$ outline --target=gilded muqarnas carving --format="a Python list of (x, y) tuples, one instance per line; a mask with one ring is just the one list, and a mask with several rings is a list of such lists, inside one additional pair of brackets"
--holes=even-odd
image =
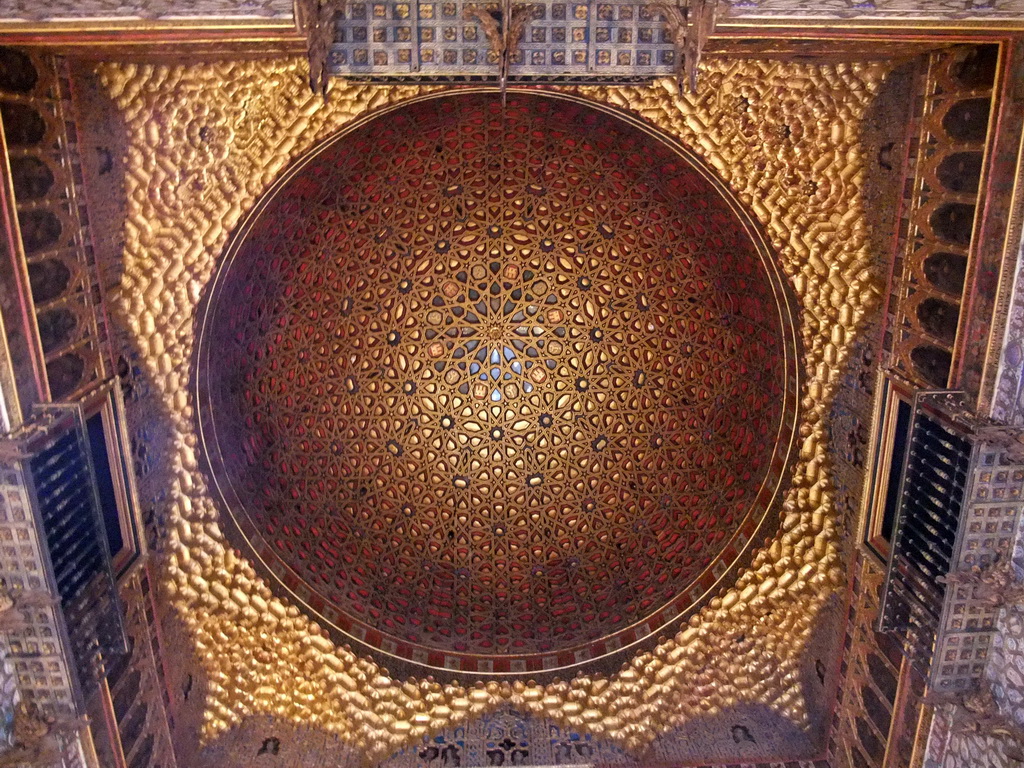
[(99, 69), (129, 126), (125, 275), (119, 300), (122, 318), (134, 334), (175, 431), (177, 452), (165, 461), (171, 500), (166, 585), (205, 662), (210, 682), (205, 735), (210, 738), (251, 713), (267, 713), (322, 727), (354, 744), (371, 761), (468, 716), (509, 703), (638, 750), (682, 721), (741, 702), (764, 702), (801, 724), (806, 716), (798, 685), (798, 659), (821, 604), (842, 581), (829, 476), (826, 417), (848, 345), (862, 317), (878, 300), (881, 280), (871, 271), (860, 192), (865, 170), (857, 127), (885, 71), (877, 65), (810, 66), (772, 62), (709, 63), (701, 95), (679, 97), (671, 80), (633, 88), (580, 88), (579, 94), (635, 112), (692, 147), (717, 169), (765, 227), (802, 306), (801, 330), (806, 375), (800, 448), (779, 534), (755, 557), (749, 570), (677, 635), (636, 658), (613, 677), (586, 676), (542, 686), (519, 682), (462, 687), (421, 680), (391, 680), (373, 663), (333, 646), (316, 626), (257, 579), (252, 567), (227, 547), (197, 466), (189, 378), (195, 305), (233, 226), (290, 160), (361, 113), (421, 92), (411, 87), (378, 88), (334, 83), (329, 105), (308, 94), (302, 62), (225, 63), (184, 68), (107, 64)]

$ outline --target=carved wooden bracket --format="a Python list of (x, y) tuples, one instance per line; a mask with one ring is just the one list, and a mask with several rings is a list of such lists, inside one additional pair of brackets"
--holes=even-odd
[(681, 5), (658, 2), (648, 5), (650, 9), (659, 13), (663, 16), (675, 48), (675, 65), (677, 82), (680, 95), (684, 92), (684, 83), (688, 83), (690, 93), (696, 93), (697, 87), (698, 68), (705, 44), (714, 31), (720, 12), (720, 0), (681, 0)]
[(999, 558), (986, 568), (974, 567), (969, 570), (953, 572), (943, 578), (948, 585), (973, 585), (976, 598), (982, 602), (994, 607), (1011, 606), (1018, 606), (1024, 603), (1024, 583), (1018, 581), (1011, 562), (1008, 558)]
[(295, 0), (295, 17), (298, 28), (306, 36), (309, 67), (309, 81), (311, 89), (314, 93), (320, 93), (326, 98), (329, 75), (327, 65), (330, 48), (335, 38), (335, 22), (338, 15), (343, 11), (345, 0)]
[(15, 767), (48, 768), (61, 760), (61, 751), (58, 736), (69, 736), (88, 724), (85, 719), (66, 716), (52, 716), (44, 715), (35, 704), (21, 701), (14, 710), (12, 742), (10, 748), (0, 753), (0, 768)]
[(503, 106), (504, 104), (511, 61), (517, 51), (525, 33), (526, 26), (533, 15), (533, 5), (514, 3), (510, 0), (502, 0), (500, 9), (474, 5), (467, 6), (464, 13), (467, 20), (474, 20), (482, 29), (489, 43), (491, 51), (497, 56), (499, 64), (499, 81)]
[(960, 717), (961, 724), (958, 730), (963, 733), (973, 733), (985, 736), (1008, 739), (1019, 744), (1024, 742), (1024, 730), (1000, 711), (990, 686), (986, 680), (977, 692), (962, 694), (957, 702), (961, 708)]

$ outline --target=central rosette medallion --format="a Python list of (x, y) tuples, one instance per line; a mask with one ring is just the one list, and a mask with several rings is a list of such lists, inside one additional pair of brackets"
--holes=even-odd
[(473, 94), (419, 101), (358, 126), (303, 158), (269, 194), (239, 231), (208, 293), (197, 358), (200, 425), (209, 472), (234, 538), (265, 571), (344, 639), (416, 665), (486, 674), (518, 674), (573, 667), (611, 654), (670, 625), (706, 596), (742, 552), (775, 496), (790, 448), (795, 408), (795, 344), (784, 286), (741, 215), (711, 174), (677, 148), (620, 118), (562, 98), (513, 95), (504, 114), (494, 95)]

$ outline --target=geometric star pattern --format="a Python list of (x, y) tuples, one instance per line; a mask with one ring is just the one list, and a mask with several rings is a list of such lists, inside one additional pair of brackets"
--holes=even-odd
[(231, 248), (214, 282), (202, 321), (199, 390), (202, 431), (214, 480), (246, 546), (268, 570), (344, 633), (375, 648), (427, 667), (510, 673), (583, 663), (654, 632), (685, 613), (741, 548), (733, 539), (743, 522), (762, 515), (782, 473), (769, 468), (788, 448), (783, 410), (785, 309), (773, 270), (709, 174), (674, 147), (626, 122), (579, 103), (513, 94), (504, 110), (495, 94), (424, 100), (378, 118), (314, 152), (272, 191)]

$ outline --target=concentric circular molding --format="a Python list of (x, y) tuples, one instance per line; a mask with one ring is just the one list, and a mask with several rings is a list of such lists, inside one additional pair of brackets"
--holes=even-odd
[(206, 469), (235, 543), (340, 640), (373, 652), (391, 667), (530, 678), (614, 658), (690, 614), (734, 567), (776, 498), (792, 450), (798, 398), (797, 341), (785, 285), (757, 231), (720, 181), (685, 149), (618, 113), (554, 94), (513, 93), (504, 112), (493, 92), (417, 99), (361, 121), (307, 154), (271, 189), (237, 232), (203, 301), (196, 358), (197, 409)]

